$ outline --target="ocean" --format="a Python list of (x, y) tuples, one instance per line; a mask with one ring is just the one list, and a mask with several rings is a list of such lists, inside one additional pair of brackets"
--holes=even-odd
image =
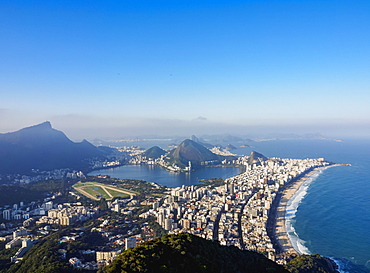
[[(338, 166), (330, 167), (319, 172), (309, 179), (305, 183), (290, 201), (287, 214), (287, 229), (292, 243), (299, 252), (309, 254), (317, 253), (334, 259), (337, 263), (341, 272), (360, 273), (370, 272), (370, 140), (345, 140), (341, 142), (325, 140), (279, 140), (254, 142), (251, 147), (238, 148), (234, 153), (247, 155), (254, 150), (268, 157), (293, 158), (317, 158), (322, 157), (337, 164), (351, 164), (351, 166)], [(196, 180), (184, 176), (184, 180), (180, 175), (174, 180), (162, 179), (169, 174), (160, 173), (160, 184), (173, 187), (183, 184), (196, 184)], [(228, 173), (222, 173), (223, 178), (237, 174), (230, 170), (225, 169)], [(146, 173), (147, 181), (158, 182), (156, 178)], [(128, 171), (134, 175), (139, 170), (134, 168)], [(236, 148), (241, 145), (237, 143), (232, 143)], [(211, 171), (211, 168), (206, 168), (203, 172)], [(207, 177), (216, 177), (216, 173)], [(163, 144), (161, 148), (167, 148)], [(192, 174), (193, 178), (198, 176)]]
[(274, 141), (257, 144), (256, 150), (269, 157), (275, 156), (279, 157), (302, 158), (322, 157), (336, 163), (348, 163), (352, 166), (335, 166), (327, 168), (319, 172), (306, 182), (289, 202), (287, 210), (287, 230), (294, 247), (300, 252), (306, 254), (318, 253), (333, 259), (338, 263), (340, 272), (370, 272), (370, 141), (348, 140), (341, 142), (327, 141), (321, 140), (319, 141)]

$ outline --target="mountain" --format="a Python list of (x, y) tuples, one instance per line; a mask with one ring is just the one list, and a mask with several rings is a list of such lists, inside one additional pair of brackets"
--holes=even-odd
[(209, 143), (203, 142), (205, 141), (201, 138), (199, 138), (194, 135), (192, 135), (190, 139), (191, 140), (202, 145), (203, 146), (209, 149), (213, 148), (215, 146)]
[(253, 151), (252, 151), (249, 157), (248, 162), (249, 165), (255, 164), (259, 165), (261, 161), (265, 161), (269, 159), (268, 158), (261, 154), (257, 152)]
[(311, 255), (299, 255), (284, 266), (278, 264), (268, 259), (263, 255), (254, 251), (241, 250), (234, 246), (222, 246), (217, 242), (208, 240), (188, 233), (181, 233), (173, 235), (166, 235), (160, 238), (145, 242), (118, 255), (111, 265), (103, 269), (103, 273), (139, 272), (156, 273), (156, 272), (183, 273), (193, 272), (214, 273), (273, 273), (315, 273), (319, 272), (324, 273), (338, 273), (336, 263), (332, 260), (317, 254)]
[(224, 148), (229, 151), (237, 149), (236, 147), (230, 144), (229, 144)]
[(251, 251), (243, 251), (235, 247), (222, 246), (215, 242), (207, 240), (197, 236), (186, 233), (181, 233), (174, 235), (167, 235), (144, 243), (134, 248), (131, 248), (118, 255), (111, 265), (106, 268), (103, 272), (110, 273), (133, 272), (146, 272), (150, 273), (161, 272), (174, 272), (181, 273), (186, 272), (223, 273), (236, 272), (253, 273), (257, 272), (262, 273), (272, 272), (277, 273), (288, 273), (283, 266), (279, 265), (268, 259), (261, 254)]
[(144, 152), (144, 156), (146, 156), (148, 158), (155, 159), (159, 158), (163, 155), (166, 154), (166, 151), (157, 146), (155, 146), (150, 148)]
[(198, 143), (201, 141), (194, 135), (192, 135), (190, 139), (191, 140)]
[(0, 134), (0, 174), (12, 174), (17, 173), (26, 174), (31, 173), (32, 169), (46, 170), (50, 170), (62, 168), (71, 168), (84, 170), (89, 167), (88, 159), (99, 157), (104, 157), (107, 153), (85, 140), (79, 143), (72, 142), (63, 132), (53, 129), (49, 121), (40, 124), (25, 128), (15, 132)]
[(169, 159), (168, 161), (177, 165), (182, 168), (188, 165), (189, 160), (193, 167), (200, 166), (202, 162), (209, 161), (219, 161), (223, 159), (223, 157), (215, 154), (202, 145), (189, 139), (185, 139), (181, 144), (177, 146), (177, 148), (171, 151), (168, 157)]

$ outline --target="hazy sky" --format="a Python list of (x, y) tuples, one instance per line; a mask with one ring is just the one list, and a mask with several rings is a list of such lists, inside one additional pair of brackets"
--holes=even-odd
[(0, 0), (0, 134), (49, 120), (56, 129), (62, 130), (73, 139), (146, 134), (182, 134), (223, 133), (241, 134), (275, 132), (298, 133), (320, 132), (330, 136), (370, 136), (370, 1), (312, 0), (286, 1), (282, 0), (206, 1), (140, 1), (77, 1), (34, 1)]

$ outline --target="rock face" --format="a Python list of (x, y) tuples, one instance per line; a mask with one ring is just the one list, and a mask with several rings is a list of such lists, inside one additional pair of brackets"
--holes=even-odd
[(79, 143), (72, 142), (63, 132), (53, 129), (49, 121), (40, 124), (22, 129), (18, 131), (4, 134), (0, 134), (0, 173), (5, 174), (20, 173), (25, 174), (30, 173), (32, 169), (47, 170), (62, 168), (73, 168), (84, 169), (88, 167), (88, 159), (104, 156), (106, 154), (87, 141), (85, 140)]

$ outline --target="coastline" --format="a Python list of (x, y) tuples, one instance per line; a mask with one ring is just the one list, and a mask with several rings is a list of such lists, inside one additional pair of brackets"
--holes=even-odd
[(304, 183), (308, 179), (314, 175), (321, 170), (326, 168), (329, 166), (324, 166), (320, 167), (317, 167), (313, 169), (299, 178), (295, 181), (288, 185), (286, 187), (277, 197), (277, 203), (274, 208), (272, 223), (270, 223), (272, 226), (272, 232), (275, 240), (275, 245), (277, 249), (277, 253), (278, 255), (287, 257), (291, 256), (293, 257), (298, 255), (303, 254), (294, 248), (288, 234), (286, 226), (286, 220), (287, 206), (289, 201)]

